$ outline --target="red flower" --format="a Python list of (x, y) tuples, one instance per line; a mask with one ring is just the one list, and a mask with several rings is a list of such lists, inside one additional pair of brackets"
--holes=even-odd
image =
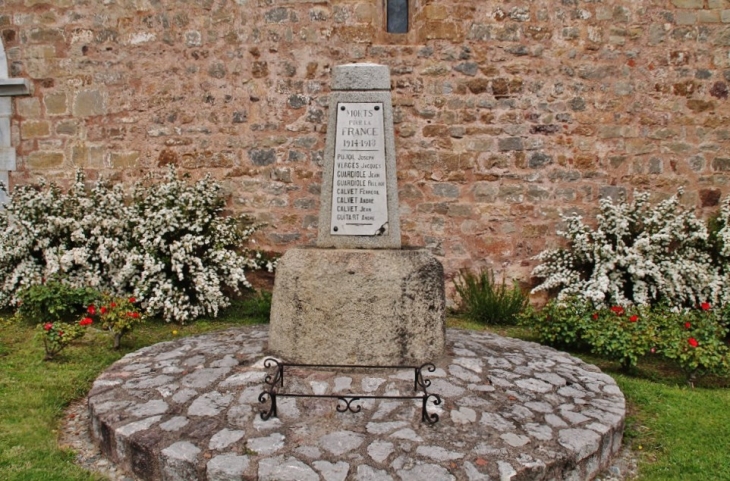
[(102, 306), (100, 309), (100, 311), (102, 315), (106, 313), (107, 311), (106, 307)]
[(48, 331), (52, 329), (53, 325), (52, 323), (45, 323), (43, 327), (45, 331)]
[(698, 347), (699, 343), (698, 342), (695, 338), (691, 337), (693, 338), (689, 338), (688, 341), (689, 345), (693, 347), (694, 348)]
[(111, 308), (115, 308), (117, 306), (116, 303), (112, 302), (111, 301), (110, 306)]
[(89, 314), (94, 315), (96, 312), (95, 306), (91, 305), (89, 307), (88, 305), (87, 311)]
[(138, 312), (132, 312), (132, 317), (136, 319), (136, 318), (140, 318), (138, 317), (140, 316)]
[(625, 311), (623, 307), (619, 306), (614, 306), (610, 308), (611, 311), (620, 316), (621, 315), (623, 315)]
[(134, 297), (130, 297), (129, 300), (130, 303), (134, 303), (136, 302), (136, 298)]
[(656, 349), (657, 348), (653, 347), (650, 349), (650, 353), (654, 354), (655, 352), (656, 354)]
[(629, 322), (637, 322), (639, 318), (638, 315), (632, 315), (629, 320), (631, 321)]
[(691, 329), (691, 324), (690, 322), (686, 322), (684, 325), (686, 329)]
[(704, 302), (700, 304), (700, 306), (703, 311), (707, 311), (710, 310), (711, 306), (709, 303), (705, 302)]
[(84, 326), (92, 325), (93, 321), (90, 317), (86, 317), (79, 322), (79, 325)]
[(599, 314), (598, 313), (594, 313), (592, 316), (593, 321), (594, 320), (597, 320), (599, 318)]

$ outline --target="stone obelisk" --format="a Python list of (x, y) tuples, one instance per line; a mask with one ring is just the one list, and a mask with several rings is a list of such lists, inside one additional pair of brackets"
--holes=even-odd
[(401, 247), (393, 121), (389, 70), (387, 66), (371, 64), (351, 64), (334, 67), (325, 156), (317, 248), (298, 248), (287, 251), (278, 263), (272, 303), (269, 350), (289, 362), (319, 364), (350, 364), (389, 365), (430, 361), (442, 354), (444, 343), (444, 293), (443, 266), (425, 249)]

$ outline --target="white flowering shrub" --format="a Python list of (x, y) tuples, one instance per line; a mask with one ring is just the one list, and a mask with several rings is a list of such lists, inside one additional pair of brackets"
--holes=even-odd
[(721, 297), (725, 302), (726, 305), (730, 303), (730, 196), (721, 203), (721, 208), (716, 217), (710, 219), (712, 250), (713, 255), (722, 275), (723, 285)]
[(128, 219), (130, 242), (125, 264), (116, 277), (116, 284), (129, 287), (150, 313), (157, 313), (168, 319), (185, 322), (206, 314), (216, 316), (220, 308), (229, 305), (228, 298), (222, 290), (226, 287), (238, 291), (240, 285), (250, 287), (244, 272), (258, 267), (255, 256), (246, 250), (243, 256), (234, 249), (250, 236), (256, 228), (239, 229), (240, 219), (221, 216), (224, 205), (220, 186), (208, 176), (192, 185), (178, 178), (174, 170), (169, 170), (163, 183), (151, 183), (151, 176), (135, 187)]
[(53, 279), (75, 287), (91, 287), (119, 295), (134, 295), (148, 315), (160, 315), (169, 321), (190, 321), (204, 314), (216, 316), (221, 308), (229, 304), (227, 293), (238, 292), (241, 286), (250, 287), (244, 273), (244, 269), (255, 269), (266, 263), (259, 254), (240, 248), (255, 230), (255, 226), (242, 227), (243, 218), (223, 217), (224, 202), (219, 185), (207, 176), (193, 185), (179, 179), (175, 170), (170, 168), (162, 182), (155, 183), (151, 176), (135, 186), (130, 203), (126, 203), (122, 188), (99, 182), (91, 190), (85, 187), (84, 176), (79, 172), (73, 185), (66, 194), (57, 185), (17, 186), (0, 214), (0, 307), (17, 305), (19, 289)]
[(533, 275), (545, 280), (532, 291), (557, 290), (559, 299), (576, 297), (592, 301), (596, 307), (656, 304), (663, 301), (672, 306), (691, 306), (707, 301), (716, 302), (725, 300), (722, 276), (709, 251), (707, 227), (692, 212), (679, 204), (680, 193), (654, 206), (649, 205), (649, 193), (636, 193), (632, 203), (623, 202), (615, 204), (608, 198), (600, 200), (600, 212), (595, 230), (582, 222), (582, 217), (575, 215), (563, 217), (567, 228), (557, 233), (568, 240), (568, 248), (545, 250), (536, 257), (542, 262), (533, 270)]
[(12, 195), (8, 194), (10, 200), (0, 215), (0, 305), (7, 306), (15, 303), (18, 290), (24, 287), (39, 284), (45, 279), (63, 278), (66, 283), (74, 287), (97, 287), (111, 283), (111, 273), (119, 266), (120, 248), (124, 233), (123, 221), (125, 208), (121, 189), (98, 185), (89, 192), (84, 188), (84, 177), (80, 172), (68, 193), (64, 193), (55, 184), (47, 185), (42, 180), (39, 186), (19, 186)]

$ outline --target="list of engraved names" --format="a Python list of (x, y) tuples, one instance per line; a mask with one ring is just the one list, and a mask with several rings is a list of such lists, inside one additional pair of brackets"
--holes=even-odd
[(331, 234), (336, 235), (381, 235), (386, 231), (388, 218), (385, 160), (385, 141), (382, 103), (339, 103), (337, 107), (337, 116), (335, 142), (334, 176), (333, 180)]

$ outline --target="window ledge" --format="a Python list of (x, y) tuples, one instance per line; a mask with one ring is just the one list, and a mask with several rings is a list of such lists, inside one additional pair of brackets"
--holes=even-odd
[(30, 95), (30, 84), (28, 80), (23, 78), (11, 78), (7, 79), (0, 79), (0, 97)]

